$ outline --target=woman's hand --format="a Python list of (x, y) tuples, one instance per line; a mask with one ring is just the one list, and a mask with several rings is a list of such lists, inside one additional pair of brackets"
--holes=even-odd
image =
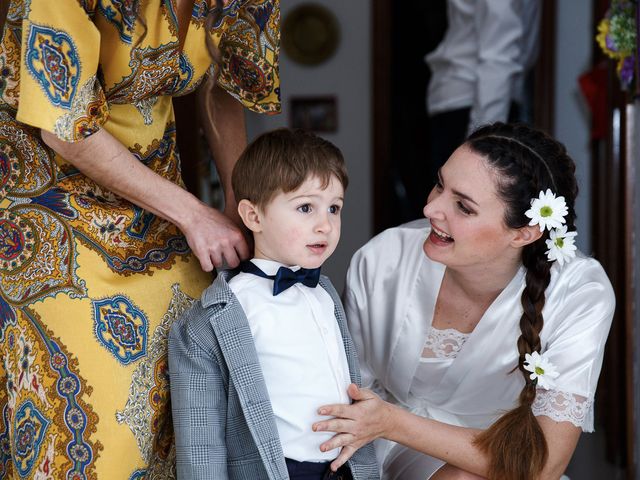
[(335, 436), (320, 445), (320, 451), (328, 451), (342, 446), (340, 454), (331, 464), (331, 468), (334, 472), (341, 466), (361, 447), (377, 438), (385, 436), (392, 423), (393, 406), (382, 400), (370, 390), (358, 388), (355, 384), (350, 384), (347, 391), (354, 403), (349, 405), (341, 404), (321, 406), (317, 412), (321, 415), (331, 416), (335, 418), (314, 423), (312, 427), (313, 431), (329, 431), (336, 432)]
[(182, 188), (157, 174), (133, 156), (131, 152), (107, 131), (103, 129), (78, 142), (64, 142), (50, 132), (42, 131), (41, 135), (44, 142), (56, 152), (97, 183), (137, 205), (177, 225), (185, 235), (188, 243), (205, 271), (209, 271), (226, 263), (230, 267), (238, 266), (239, 260), (249, 257), (248, 245), (239, 226), (222, 213), (205, 204)]
[(192, 215), (190, 221), (180, 226), (192, 251), (199, 260), (203, 271), (211, 271), (214, 267), (218, 268), (226, 265), (232, 268), (236, 267), (240, 261), (249, 257), (249, 247), (241, 229), (232, 219), (217, 210), (202, 203), (200, 208)]

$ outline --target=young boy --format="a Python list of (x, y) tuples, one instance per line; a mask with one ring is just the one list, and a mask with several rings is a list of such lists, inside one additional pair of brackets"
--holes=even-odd
[(338, 472), (330, 472), (329, 463), (339, 455), (338, 449), (321, 453), (319, 446), (334, 434), (312, 431), (311, 426), (318, 419), (318, 406), (350, 402), (346, 391), (349, 383), (361, 383), (354, 346), (347, 330), (343, 308), (329, 279), (319, 275), (319, 268), (335, 249), (340, 236), (340, 215), (348, 179), (341, 151), (329, 142), (310, 133), (282, 129), (261, 135), (242, 154), (233, 171), (232, 182), (240, 216), (254, 238), (254, 259), (242, 263), (238, 271), (223, 271), (188, 312), (172, 326), (169, 339), (169, 368), (179, 479), (304, 480), (370, 480), (379, 478), (372, 444), (359, 449)]

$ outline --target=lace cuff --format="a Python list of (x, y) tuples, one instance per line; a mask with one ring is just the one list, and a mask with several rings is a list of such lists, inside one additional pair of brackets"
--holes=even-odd
[(538, 388), (535, 400), (531, 408), (535, 416), (546, 416), (557, 422), (567, 421), (580, 428), (585, 432), (593, 432), (593, 399), (552, 389), (548, 390)]

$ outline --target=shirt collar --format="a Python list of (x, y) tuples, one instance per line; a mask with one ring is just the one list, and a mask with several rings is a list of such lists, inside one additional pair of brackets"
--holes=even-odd
[(293, 271), (297, 271), (301, 267), (296, 265), (294, 266), (289, 266), (279, 262), (271, 260), (265, 259), (260, 259), (255, 258), (251, 259), (252, 264), (253, 263), (265, 273), (268, 275), (275, 275), (279, 268), (284, 266), (291, 269)]

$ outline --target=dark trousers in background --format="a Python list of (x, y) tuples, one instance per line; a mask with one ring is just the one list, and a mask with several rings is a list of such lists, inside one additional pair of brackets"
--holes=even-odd
[[(429, 178), (428, 180), (433, 187), (437, 179), (437, 172), (448, 159), (453, 152), (466, 140), (471, 108), (463, 108), (439, 113), (429, 117), (428, 123), (429, 133), (429, 170), (428, 172)], [(520, 112), (520, 106), (515, 102), (511, 102), (508, 121), (514, 122), (519, 120)]]
[(348, 466), (344, 465), (336, 472), (331, 472), (329, 467), (330, 463), (326, 462), (319, 463), (313, 462), (300, 462), (285, 458), (290, 480), (353, 480)]

